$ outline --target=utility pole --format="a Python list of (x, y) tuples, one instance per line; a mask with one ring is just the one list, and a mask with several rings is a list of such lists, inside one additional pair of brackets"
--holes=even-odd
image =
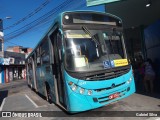
[(3, 58), (4, 56), (4, 39), (3, 26), (3, 21), (4, 20), (0, 19), (0, 58)]
[(0, 19), (0, 58), (4, 58), (4, 39), (3, 26), (3, 20), (7, 19), (11, 19), (11, 17), (5, 17), (4, 19)]

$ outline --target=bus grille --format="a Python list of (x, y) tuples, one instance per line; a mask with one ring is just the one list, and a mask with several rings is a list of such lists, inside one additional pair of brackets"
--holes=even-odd
[[(101, 92), (106, 90), (113, 89), (112, 87), (106, 87), (108, 88), (96, 89), (94, 90), (97, 92)], [(125, 82), (115, 85), (114, 89), (115, 88), (125, 84)]]
[(115, 70), (107, 72), (94, 75), (87, 76), (86, 79), (87, 80), (102, 80), (115, 78), (127, 73), (127, 71), (128, 73), (130, 69), (128, 68), (124, 68), (126, 69)]

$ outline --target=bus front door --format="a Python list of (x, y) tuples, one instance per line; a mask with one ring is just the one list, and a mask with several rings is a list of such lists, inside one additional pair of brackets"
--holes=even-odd
[(61, 60), (61, 55), (59, 51), (61, 50), (59, 49), (61, 49), (59, 44), (61, 43), (60, 41), (62, 40), (61, 37), (58, 32), (57, 33), (53, 33), (53, 37), (51, 34), (51, 38), (50, 36), (52, 42), (53, 50), (54, 64), (53, 68), (53, 72), (54, 72), (57, 83), (58, 99), (57, 99), (60, 104), (65, 108), (66, 108), (65, 96), (64, 87), (64, 81), (62, 76), (61, 63), (62, 65)]

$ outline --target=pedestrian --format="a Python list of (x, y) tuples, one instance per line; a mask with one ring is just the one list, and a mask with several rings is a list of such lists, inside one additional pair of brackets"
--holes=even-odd
[(147, 59), (147, 61), (145, 63), (145, 70), (144, 83), (145, 89), (147, 93), (153, 93), (154, 85), (153, 87), (153, 82), (155, 78), (155, 73), (153, 68), (153, 64), (151, 59)]
[(144, 91), (144, 87), (143, 83), (145, 74), (145, 70), (144, 61), (141, 57), (138, 67), (139, 77), (138, 83), (138, 87), (140, 88), (137, 88), (141, 91)]

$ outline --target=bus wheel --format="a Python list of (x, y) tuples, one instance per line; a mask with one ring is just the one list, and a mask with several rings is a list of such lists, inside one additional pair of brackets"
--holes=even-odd
[(48, 85), (46, 85), (46, 90), (47, 94), (46, 98), (49, 103), (51, 104), (52, 102), (50, 89)]

